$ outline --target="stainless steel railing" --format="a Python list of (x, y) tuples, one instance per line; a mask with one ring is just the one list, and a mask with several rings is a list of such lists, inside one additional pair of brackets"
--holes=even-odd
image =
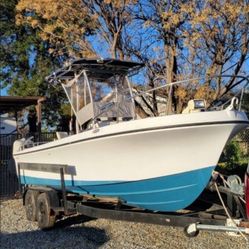
[[(236, 76), (232, 75), (215, 75), (207, 78), (203, 77), (201, 77), (195, 78), (182, 80), (170, 83), (169, 83), (156, 87), (150, 89), (145, 91), (138, 91), (138, 93), (134, 95), (136, 96), (143, 95), (149, 95), (153, 92), (164, 88), (169, 88), (168, 95), (166, 95), (166, 100), (169, 100), (172, 94), (173, 88), (175, 86), (193, 82), (194, 81), (203, 81), (202, 84), (204, 84), (208, 81), (217, 78), (229, 78), (233, 77), (241, 80), (240, 81), (240, 82), (235, 84), (239, 86), (243, 83), (241, 82), (245, 82), (238, 92), (232, 95), (230, 99), (221, 104), (221, 106), (212, 105), (208, 108), (211, 109), (215, 109), (219, 108), (220, 109), (224, 109), (225, 106), (230, 103), (232, 98), (234, 97), (238, 97), (239, 99), (238, 109), (241, 110), (241, 105), (243, 98), (245, 90), (248, 88), (249, 84), (249, 76), (239, 75)], [(172, 102), (168, 101), (167, 102), (167, 108), (165, 109), (169, 110), (171, 103)], [(163, 77), (157, 77), (154, 81), (158, 80), (159, 79), (166, 79)], [(222, 97), (227, 94), (227, 93), (223, 95), (222, 96)]]

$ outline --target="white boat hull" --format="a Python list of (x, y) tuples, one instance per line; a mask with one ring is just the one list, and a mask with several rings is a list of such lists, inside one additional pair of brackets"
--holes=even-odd
[[(244, 113), (235, 111), (221, 111), (175, 115), (125, 122), (108, 126), (85, 132), (42, 145), (15, 152), (14, 157), (17, 163), (31, 163), (66, 164), (70, 166), (73, 174), (64, 176), (69, 190), (75, 192), (118, 197), (129, 204), (154, 210), (167, 211), (174, 211), (186, 207), (194, 201), (205, 187), (209, 180), (213, 169), (217, 164), (226, 142), (233, 136), (248, 125), (248, 121)], [(22, 183), (28, 184), (49, 185), (59, 187), (59, 175), (54, 173), (22, 170), (21, 175)]]

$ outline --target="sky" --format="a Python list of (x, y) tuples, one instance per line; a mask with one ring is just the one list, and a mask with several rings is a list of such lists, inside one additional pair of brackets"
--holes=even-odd
[(9, 95), (7, 93), (8, 89), (6, 88), (2, 89), (0, 89), (0, 96), (4, 96)]

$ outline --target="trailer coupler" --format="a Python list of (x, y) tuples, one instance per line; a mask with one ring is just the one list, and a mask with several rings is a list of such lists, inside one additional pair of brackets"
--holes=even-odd
[[(249, 228), (247, 227), (235, 226), (231, 226), (231, 222), (230, 225), (211, 225), (195, 223), (193, 223), (189, 225), (184, 229), (185, 234), (189, 237), (194, 237), (198, 235), (199, 233), (199, 231), (204, 230), (211, 231), (224, 232), (245, 234), (249, 235)], [(229, 224), (229, 221), (226, 223)]]

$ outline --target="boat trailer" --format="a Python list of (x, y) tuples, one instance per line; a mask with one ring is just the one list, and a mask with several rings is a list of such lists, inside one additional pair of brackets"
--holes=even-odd
[[(183, 227), (185, 235), (189, 237), (194, 237), (198, 235), (201, 230), (217, 231), (238, 233), (242, 234), (245, 238), (244, 234), (249, 234), (249, 221), (245, 214), (241, 205), (237, 205), (243, 214), (242, 218), (232, 217), (221, 212), (221, 206), (217, 205), (205, 210), (192, 208), (175, 212), (155, 212), (132, 207), (128, 206), (120, 200), (116, 198), (102, 197), (98, 197), (91, 195), (80, 195), (66, 191), (64, 176), (68, 171), (68, 165), (54, 164), (19, 163), (18, 167), (19, 183), (20, 181), (20, 171), (25, 169), (27, 170), (49, 172), (60, 174), (61, 189), (54, 189), (53, 186), (34, 186), (18, 185), (23, 198), (23, 205), (25, 206), (27, 219), (31, 221), (37, 221), (40, 229), (47, 229), (52, 228), (59, 217), (81, 214), (91, 218), (102, 218), (115, 220), (136, 222), (154, 224), (166, 226), (170, 226)], [(231, 198), (231, 191), (221, 187), (220, 188), (223, 193), (228, 193), (228, 197)], [(235, 199), (238, 200), (238, 195), (235, 193)], [(211, 181), (211, 191), (213, 186)]]

